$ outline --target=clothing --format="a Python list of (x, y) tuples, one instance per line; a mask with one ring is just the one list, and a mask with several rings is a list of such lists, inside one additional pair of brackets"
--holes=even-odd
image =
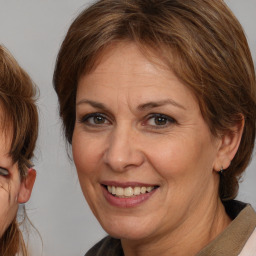
[[(256, 227), (256, 214), (252, 207), (243, 203), (233, 200), (224, 203), (225, 208), (227, 213), (233, 221), (231, 223), (225, 230), (195, 256), (238, 256), (242, 250), (245, 245), (247, 241), (254, 231)], [(255, 254), (251, 254), (250, 256), (255, 256)], [(256, 239), (255, 242), (256, 245)]]
[[(224, 203), (225, 208), (227, 213), (233, 221), (231, 223), (224, 231), (205, 247), (195, 256), (256, 256), (256, 213), (250, 205), (238, 201), (232, 200)], [(120, 240), (107, 236), (95, 245), (87, 252), (85, 256), (124, 256)]]

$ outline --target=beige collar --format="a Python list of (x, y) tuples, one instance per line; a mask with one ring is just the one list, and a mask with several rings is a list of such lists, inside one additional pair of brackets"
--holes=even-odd
[(197, 256), (238, 256), (241, 251), (249, 238), (255, 229), (256, 225), (256, 214), (252, 207), (237, 201), (230, 201), (228, 202), (224, 203), (226, 210), (230, 217), (234, 219), (228, 227), (218, 236), (196, 255)]

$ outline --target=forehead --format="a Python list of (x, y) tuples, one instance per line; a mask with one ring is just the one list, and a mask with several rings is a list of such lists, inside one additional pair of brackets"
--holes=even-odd
[[(110, 85), (116, 83), (121, 87), (128, 83), (130, 88), (134, 79), (136, 76), (136, 87), (140, 84), (145, 84), (145, 79), (148, 79), (147, 84), (151, 79), (151, 83), (154, 84), (155, 80), (162, 76), (170, 73), (170, 71), (158, 57), (158, 64), (153, 63), (150, 58), (141, 52), (141, 50), (135, 43), (129, 42), (120, 42), (111, 45), (108, 47), (98, 55), (93, 68), (89, 73), (86, 73), (80, 77), (78, 84), (78, 90), (82, 83), (88, 85), (92, 84), (104, 86), (105, 85)], [(150, 56), (156, 58), (153, 51)], [(83, 81), (86, 80), (86, 83)]]
[[(134, 65), (138, 64), (138, 65), (145, 62), (146, 58), (149, 66), (158, 66), (162, 69), (170, 70), (167, 64), (166, 59), (162, 55), (162, 50), (157, 51), (150, 46), (142, 43), (138, 43), (127, 40), (122, 41), (114, 42), (108, 45), (105, 49), (101, 51), (96, 55), (96, 59), (94, 69), (98, 68), (99, 64), (101, 64), (107, 61), (111, 58), (115, 57), (115, 60), (121, 63), (133, 64), (130, 69), (134, 68), (135, 69), (139, 67)], [(164, 46), (163, 44), (163, 48), (165, 48)], [(129, 52), (129, 54), (125, 53)]]
[(174, 89), (179, 91), (194, 98), (193, 94), (178, 78), (159, 56), (154, 52), (148, 52), (145, 55), (135, 43), (122, 42), (111, 46), (103, 52), (98, 60), (97, 64), (91, 72), (82, 76), (79, 81), (78, 85), (77, 100), (79, 99), (82, 94), (86, 94), (95, 90), (99, 87), (103, 90), (107, 88), (110, 90), (122, 90), (138, 92), (142, 89), (146, 89), (143, 94), (144, 96), (148, 93), (152, 92), (157, 93), (160, 87), (161, 89), (165, 88), (168, 92)]

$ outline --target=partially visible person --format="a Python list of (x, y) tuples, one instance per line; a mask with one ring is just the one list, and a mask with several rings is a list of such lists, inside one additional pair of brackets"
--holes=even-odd
[[(19, 205), (25, 203), (29, 200), (36, 176), (36, 172), (32, 167), (31, 159), (34, 151), (38, 133), (38, 115), (37, 108), (35, 104), (36, 96), (36, 88), (28, 75), (19, 65), (10, 53), (4, 46), (0, 45), (0, 256), (13, 256), (18, 254), (23, 256), (27, 256), (28, 252), (18, 223), (17, 216)], [(25, 214), (25, 208), (23, 213)]]
[(86, 256), (195, 256), (256, 256), (256, 213), (250, 205), (235, 200), (238, 191), (240, 178), (250, 161), (255, 143), (256, 101), (255, 69), (245, 35), (240, 24), (222, 0), (102, 0), (94, 3), (74, 20), (64, 40), (59, 53), (54, 76), (54, 84), (59, 100), (61, 117), (63, 121), (67, 141), (72, 145), (73, 156), (83, 193), (93, 213), (109, 235), (87, 252)]

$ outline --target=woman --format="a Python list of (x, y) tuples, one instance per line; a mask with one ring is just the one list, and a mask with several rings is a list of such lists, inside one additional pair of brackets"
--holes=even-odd
[(256, 233), (256, 215), (251, 206), (232, 200), (237, 196), (239, 179), (250, 161), (254, 145), (256, 112), (256, 90), (254, 66), (242, 27), (222, 0), (193, 0), (189, 1), (175, 0), (103, 0), (97, 2), (80, 14), (71, 25), (59, 52), (54, 77), (54, 86), (59, 98), (60, 112), (67, 140), (72, 146), (73, 156), (83, 193), (92, 211), (102, 226), (109, 235), (93, 247), (86, 255), (201, 255), (255, 255)]
[(19, 204), (24, 204), (30, 197), (36, 176), (36, 172), (31, 166), (31, 160), (37, 137), (38, 129), (38, 118), (37, 109), (35, 105), (35, 87), (27, 74), (18, 64), (5, 47), (0, 46), (0, 118), (1, 122), (0, 131), (0, 195), (0, 256), (13, 256), (19, 253), (24, 256), (28, 255), (26, 248), (16, 217)]

